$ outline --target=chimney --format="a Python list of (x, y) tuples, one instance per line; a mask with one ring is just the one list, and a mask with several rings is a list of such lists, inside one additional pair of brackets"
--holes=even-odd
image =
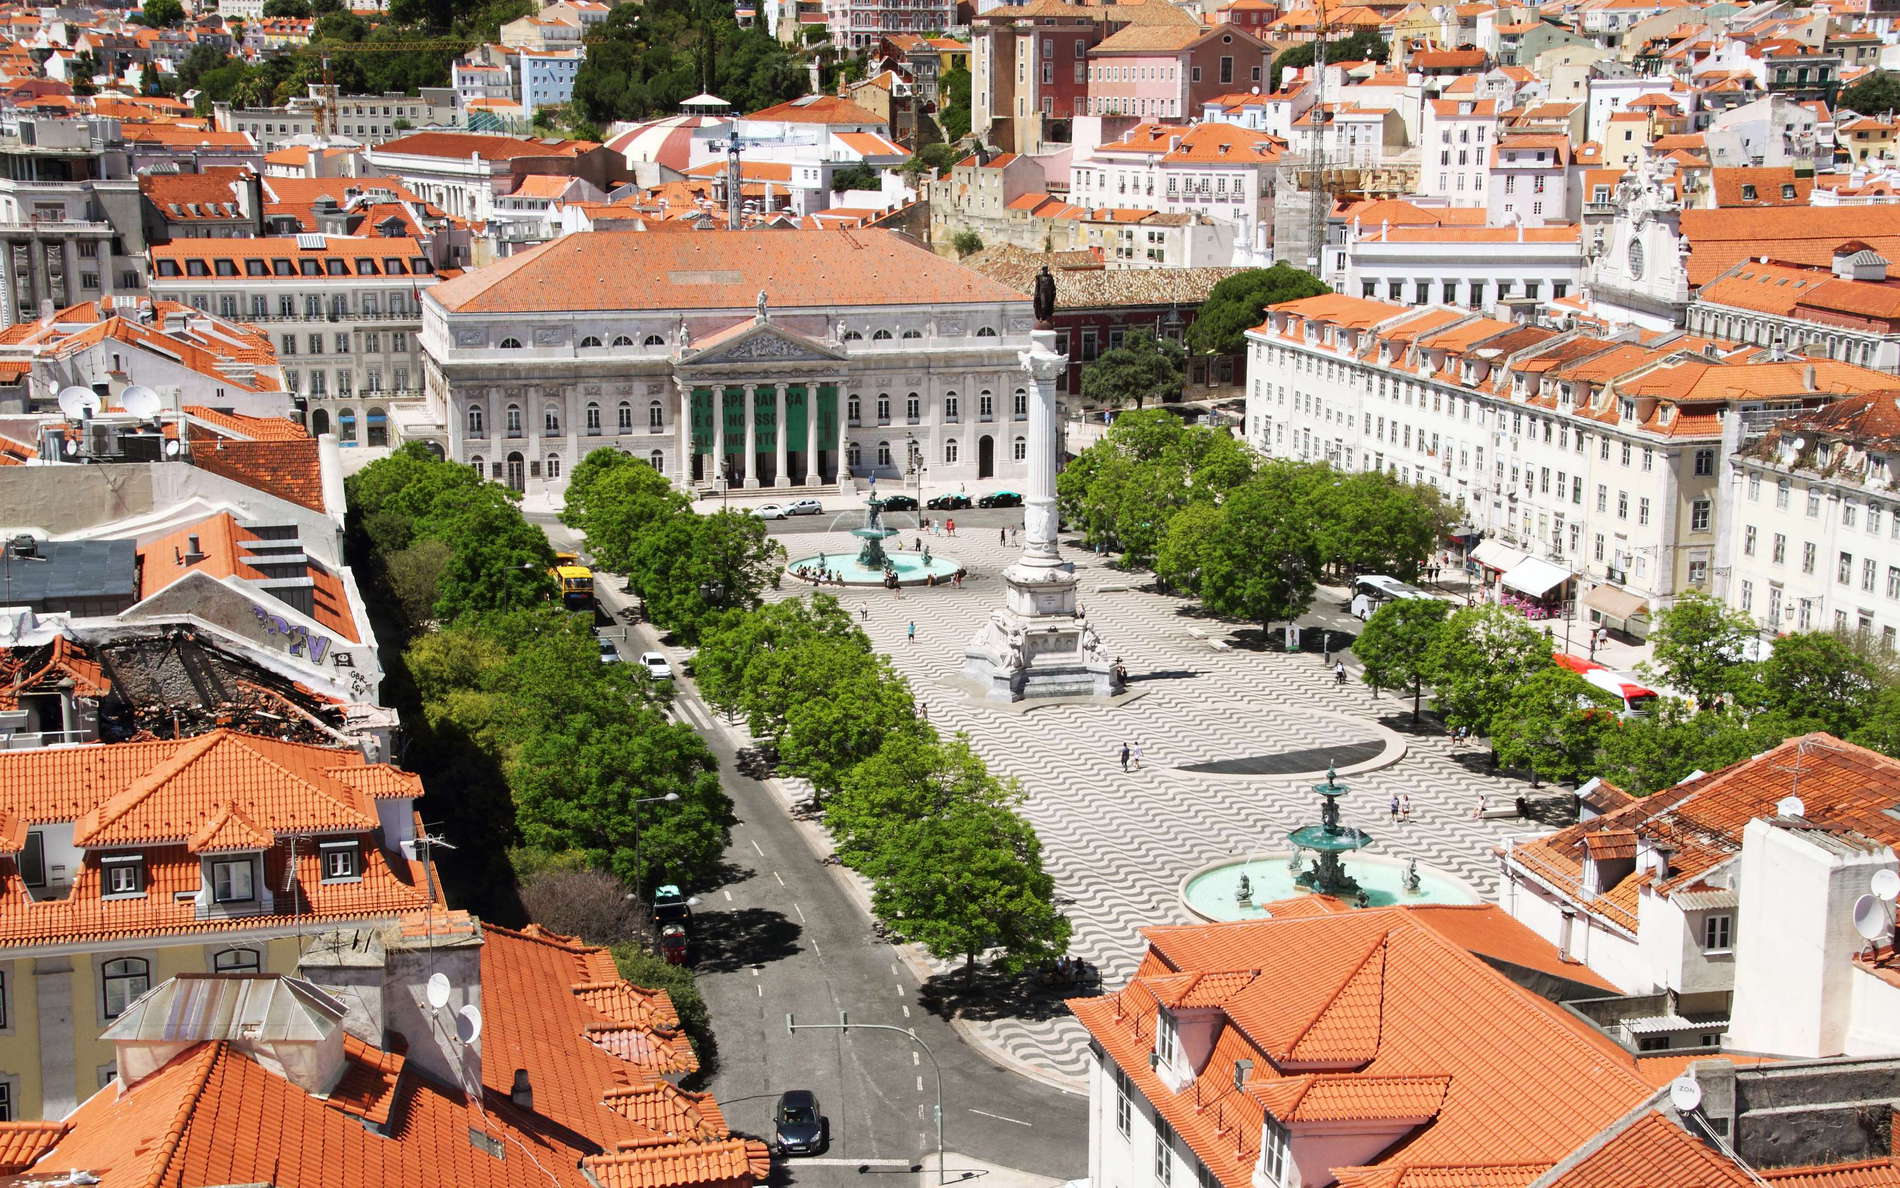
[(518, 1067), (514, 1072), (510, 1096), (513, 1104), (525, 1111), (533, 1111), (533, 1092), (528, 1069)]
[(1804, 366), (1803, 371), (1803, 378), (1804, 390), (1810, 392), (1818, 390), (1816, 380), (1817, 376), (1816, 367), (1811, 363)]
[(188, 536), (185, 558), (187, 564), (193, 564), (204, 559), (206, 555), (201, 548), (201, 538), (194, 533)]

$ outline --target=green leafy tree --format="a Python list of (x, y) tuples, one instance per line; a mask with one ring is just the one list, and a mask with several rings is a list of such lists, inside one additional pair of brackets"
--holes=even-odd
[(75, 94), (85, 96), (93, 95), (98, 90), (97, 76), (100, 72), (99, 62), (91, 51), (84, 51), (73, 56), (67, 69), (67, 79)]
[(1066, 951), (1071, 922), (1055, 908), (1053, 880), (1042, 867), (1039, 840), (1026, 821), (1006, 807), (962, 799), (933, 817), (908, 820), (893, 829), (889, 845), (881, 849), (871, 868), (876, 882), (872, 908), (883, 921), (940, 959), (964, 957), (966, 974), (973, 971), (979, 955), (1000, 949), (999, 962), (1005, 970), (1018, 970)]
[(1453, 611), (1427, 655), (1424, 676), (1433, 689), (1435, 706), (1448, 725), (1468, 728), (1481, 735), (1490, 736), (1492, 720), (1508, 703), (1514, 690), (1525, 681), (1553, 664), (1549, 641), (1520, 615), (1497, 605), (1481, 605)]
[(1646, 717), (1625, 721), (1602, 736), (1596, 774), (1632, 794), (1646, 795), (1679, 782), (1696, 771), (1711, 772), (1749, 758), (1776, 745), (1790, 735), (1787, 721), (1775, 713), (1746, 714), (1733, 708), (1711, 708), (1696, 712), (1683, 701), (1670, 700)]
[(1199, 595), (1204, 606), (1215, 614), (1259, 623), (1267, 635), (1273, 623), (1297, 619), (1309, 607), (1316, 585), (1316, 551), (1310, 499), (1311, 471), (1296, 464), (1272, 462), (1227, 495), (1217, 536), (1203, 549)]
[(1191, 595), (1197, 595), (1206, 547), (1220, 529), (1223, 513), (1213, 502), (1196, 502), (1177, 510), (1167, 521), (1166, 530), (1156, 554), (1154, 572), (1163, 588)]
[(971, 103), (973, 80), (970, 70), (958, 65), (944, 73), (939, 80), (940, 97), (938, 118), (946, 140), (953, 142), (959, 141), (971, 131)]
[(599, 567), (616, 574), (633, 574), (640, 540), (648, 533), (674, 516), (689, 515), (690, 499), (645, 461), (605, 447), (591, 452), (575, 469), (562, 515), (563, 523), (584, 533), (589, 553)]
[(193, 45), (179, 64), (177, 71), (177, 80), (182, 89), (187, 90), (196, 88), (206, 73), (226, 64), (229, 60), (228, 55), (209, 43), (200, 42)]
[(824, 688), (819, 695), (798, 700), (787, 707), (779, 743), (781, 765), (792, 774), (808, 779), (821, 801), (836, 793), (848, 773), (895, 736), (920, 733), (928, 728), (917, 720), (915, 703), (907, 683), (891, 669), (887, 657), (872, 656), (869, 663), (847, 677)]
[(1253, 475), (1253, 458), (1243, 445), (1225, 431), (1183, 424), (1177, 416), (1160, 410), (1139, 410), (1122, 413), (1103, 439), (1086, 449), (1057, 475), (1057, 503), (1068, 520), (1079, 525), (1090, 548), (1119, 550), (1125, 565), (1144, 565), (1155, 561), (1174, 512), (1196, 503), (1215, 502)]
[(430, 621), (439, 595), (440, 578), (452, 555), (450, 547), (440, 540), (426, 539), (385, 556), (386, 581), (412, 633)]
[(860, 656), (850, 667), (869, 663), (871, 644), (834, 596), (817, 593), (808, 599), (790, 599), (769, 604), (749, 612), (733, 612), (710, 621), (702, 635), (695, 663), (695, 680), (702, 698), (723, 714), (744, 713), (755, 719), (752, 732), (761, 737), (775, 737), (791, 701), (807, 692), (796, 683), (802, 673), (796, 656), (813, 649), (834, 648)]
[(1840, 93), (1836, 106), (1862, 115), (1875, 116), (1900, 111), (1900, 71), (1877, 70), (1859, 79)]
[(1363, 680), (1375, 688), (1410, 689), (1413, 695), (1412, 722), (1418, 726), (1423, 685), (1427, 678), (1429, 660), (1446, 630), (1452, 607), (1439, 599), (1395, 599), (1384, 604), (1368, 618), (1351, 648), (1364, 664)]
[(1530, 771), (1534, 777), (1557, 782), (1582, 782), (1595, 772), (1600, 747), (1607, 733), (1618, 728), (1617, 701), (1573, 672), (1552, 664), (1534, 673), (1513, 690), (1491, 719), (1489, 739), (1501, 765)]
[(981, 251), (983, 247), (983, 242), (979, 234), (973, 230), (964, 229), (956, 232), (952, 237), (951, 243), (954, 250), (959, 258), (966, 257)]
[(1736, 689), (1738, 671), (1748, 664), (1748, 650), (1757, 632), (1749, 616), (1729, 610), (1721, 600), (1699, 592), (1688, 591), (1660, 616), (1648, 638), (1653, 647), (1653, 663), (1645, 667), (1645, 672), (1705, 706)]
[(1809, 632), (1782, 636), (1759, 668), (1759, 684), (1753, 695), (1754, 704), (1778, 713), (1792, 725), (1791, 733), (1821, 729), (1840, 737), (1852, 736), (1875, 706), (1879, 691), (1878, 673), (1871, 662), (1840, 635), (1827, 632)]
[(1234, 354), (1246, 350), (1245, 333), (1265, 321), (1265, 308), (1272, 304), (1325, 294), (1332, 290), (1310, 273), (1282, 262), (1265, 269), (1250, 269), (1222, 279), (1211, 290), (1185, 333), (1189, 350), (1199, 354)]
[(1860, 724), (1848, 741), (1900, 759), (1900, 686), (1888, 684), (1882, 687), (1863, 717)]
[(182, 24), (187, 16), (180, 0), (146, 0), (140, 11), (142, 23), (151, 28), (171, 28)]
[(754, 111), (800, 95), (806, 84), (804, 69), (792, 51), (762, 29), (741, 29), (731, 7), (712, 0), (651, 0), (639, 6), (622, 6), (587, 34), (587, 55), (576, 75), (572, 103), (581, 118), (598, 126), (675, 112), (682, 101), (699, 92), (719, 93), (741, 111)]
[[(1367, 60), (1386, 62), (1390, 51), (1388, 43), (1375, 32), (1368, 30), (1360, 30), (1346, 37), (1327, 40), (1325, 60), (1330, 63)], [(1305, 69), (1314, 65), (1317, 43), (1309, 40), (1280, 53), (1274, 60), (1271, 71), (1274, 89), (1279, 87), (1285, 71), (1289, 69)]]
[(418, 535), (439, 539), (453, 551), (437, 578), (436, 617), (449, 622), (465, 614), (526, 608), (551, 600), (556, 589), (548, 571), (554, 558), (543, 533), (527, 523), (513, 503), (489, 486), (472, 494), (448, 493), (441, 496), (419, 524)]
[(879, 171), (860, 163), (837, 171), (832, 178), (830, 187), (833, 193), (855, 190), (879, 190), (881, 186)]
[(410, 442), (345, 479), (346, 500), (350, 510), (367, 522), (379, 512), (390, 511), (414, 521), (425, 515), (444, 491), (471, 492), (485, 484), (471, 467), (453, 464), (434, 456), (421, 442)]
[(1085, 401), (1101, 406), (1142, 408), (1146, 399), (1151, 396), (1166, 400), (1178, 398), (1185, 375), (1182, 350), (1176, 344), (1137, 330), (1128, 335), (1120, 346), (1104, 352), (1083, 368), (1080, 391)]
[(261, 14), (266, 18), (284, 18), (307, 19), (312, 15), (309, 0), (265, 0)]
[(725, 610), (757, 608), (764, 588), (776, 584), (784, 566), (785, 550), (768, 535), (763, 521), (747, 513), (723, 511), (709, 515), (676, 515), (661, 522), (642, 535), (634, 548), (630, 576), (646, 603), (650, 619), (695, 644), (705, 626)]
[(1405, 483), (1383, 470), (1331, 476), (1324, 499), (1325, 513), (1316, 526), (1322, 562), (1342, 575), (1384, 574), (1408, 580), (1415, 579), (1422, 565), (1438, 546), (1451, 515), (1438, 490), (1428, 484)]
[(969, 802), (1012, 808), (1021, 803), (1021, 792), (1014, 782), (996, 778), (962, 735), (947, 739), (926, 728), (894, 732), (875, 752), (847, 772), (836, 794), (826, 802), (825, 821), (845, 865), (869, 871), (886, 851), (898, 844), (898, 835), (914, 820), (936, 818), (956, 803)]

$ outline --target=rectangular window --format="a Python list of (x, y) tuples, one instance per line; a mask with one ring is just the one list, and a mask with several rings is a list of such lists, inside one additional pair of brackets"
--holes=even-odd
[(1785, 563), (1787, 542), (1786, 534), (1775, 533), (1773, 542), (1772, 559), (1773, 563), (1779, 565)]
[(1861, 586), (1863, 591), (1871, 592), (1875, 590), (1877, 581), (1877, 564), (1873, 558), (1865, 558), (1862, 563)]
[(1703, 499), (1692, 502), (1691, 531), (1705, 533), (1710, 531), (1712, 515), (1712, 500)]
[(1811, 574), (1815, 572), (1817, 561), (1817, 546), (1811, 542), (1804, 542), (1803, 547), (1802, 572)]
[(1810, 486), (1807, 490), (1806, 516), (1810, 518), (1818, 518), (1820, 514), (1822, 501), (1821, 493), (1818, 487)]
[(1745, 612), (1752, 612), (1754, 596), (1753, 582), (1744, 579), (1740, 582), (1739, 597), (1739, 608)]
[(351, 842), (320, 843), (323, 881), (336, 881), (354, 879), (360, 876), (360, 843)]
[(1607, 511), (1607, 486), (1603, 484), (1598, 484), (1596, 488), (1596, 511), (1600, 513)]
[(1154, 1157), (1154, 1181), (1163, 1188), (1167, 1188), (1171, 1184), (1174, 1159), (1170, 1142), (1170, 1127), (1158, 1120), (1155, 1134)]
[(1125, 1072), (1117, 1069), (1115, 1073), (1115, 1082), (1117, 1094), (1115, 1118), (1117, 1128), (1124, 1137), (1130, 1136), (1132, 1118), (1131, 1081)]
[(1841, 584), (1851, 584), (1853, 577), (1853, 559), (1851, 554), (1846, 552), (1839, 552), (1837, 562), (1837, 581)]
[(1627, 492), (1619, 491), (1617, 505), (1617, 515), (1619, 519), (1627, 520), (1628, 516), (1628, 497)]
[(1753, 525), (1749, 525), (1744, 528), (1743, 551), (1745, 556), (1754, 556), (1756, 552), (1758, 529)]
[(1778, 481), (1776, 490), (1775, 505), (1778, 510), (1787, 510), (1789, 506), (1790, 492), (1790, 484), (1788, 480), (1783, 479)]
[(28, 832), (25, 848), (21, 852), (19, 863), (23, 882), (29, 887), (39, 888), (45, 886), (44, 841), (42, 832)]
[(1290, 1135), (1286, 1127), (1271, 1117), (1263, 1118), (1260, 1171), (1266, 1183), (1277, 1186), (1284, 1185), (1291, 1166), (1290, 1151)]
[(138, 854), (108, 855), (101, 858), (102, 871), (104, 878), (104, 894), (109, 896), (142, 894), (145, 884), (142, 856)]
[(959, 399), (954, 396), (947, 396), (944, 401), (944, 420), (955, 423), (959, 418)]
[(1704, 951), (1709, 952), (1726, 952), (1732, 948), (1732, 916), (1728, 914), (1713, 914), (1704, 919)]
[(1641, 525), (1648, 525), (1650, 516), (1650, 499), (1642, 496), (1639, 500), (1638, 523)]
[(217, 903), (252, 901), (255, 897), (254, 878), (254, 863), (248, 859), (213, 862), (212, 867), (213, 897)]

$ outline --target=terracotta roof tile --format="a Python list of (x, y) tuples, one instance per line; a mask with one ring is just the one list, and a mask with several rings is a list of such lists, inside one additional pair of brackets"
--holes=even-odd
[[(241, 441), (218, 438), (208, 434), (201, 440), (212, 441), (210, 446), (192, 450), (192, 463), (199, 467), (314, 511), (326, 512), (318, 444), (315, 438)], [(192, 440), (199, 441), (198, 431), (194, 430)]]
[(31, 1166), (70, 1129), (65, 1122), (30, 1121), (0, 1123), (0, 1175), (16, 1174)]

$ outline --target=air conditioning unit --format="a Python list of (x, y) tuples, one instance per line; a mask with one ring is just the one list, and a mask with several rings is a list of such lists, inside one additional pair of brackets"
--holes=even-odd
[(120, 455), (120, 426), (93, 421), (85, 425), (88, 455), (95, 458), (116, 457)]

